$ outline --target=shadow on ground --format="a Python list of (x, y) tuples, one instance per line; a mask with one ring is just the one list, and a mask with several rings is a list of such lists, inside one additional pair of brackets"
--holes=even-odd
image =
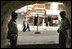
[[(36, 44), (34, 45), (17, 45), (16, 48), (59, 48), (59, 44)], [(7, 47), (10, 48), (10, 46)]]

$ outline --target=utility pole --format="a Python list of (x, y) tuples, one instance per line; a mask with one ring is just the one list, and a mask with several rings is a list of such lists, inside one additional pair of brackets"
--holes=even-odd
[[(36, 34), (40, 34), (40, 32), (38, 32), (38, 21), (37, 23), (37, 32), (34, 33)], [(38, 20), (38, 13), (37, 15), (37, 22)]]
[(37, 15), (37, 33), (38, 31), (38, 13)]
[[(34, 33), (36, 34), (40, 34), (40, 32), (38, 32), (38, 20), (39, 22), (38, 17), (38, 12), (37, 15), (37, 32)], [(36, 10), (36, 12), (37, 12), (37, 11)]]

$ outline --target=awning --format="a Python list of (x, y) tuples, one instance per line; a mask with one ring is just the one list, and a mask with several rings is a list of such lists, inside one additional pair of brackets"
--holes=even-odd
[[(29, 17), (33, 16), (37, 17), (37, 14), (31, 14), (33, 15), (29, 15)], [(39, 17), (45, 17), (42, 15), (38, 14)]]
[(59, 15), (60, 11), (58, 10), (46, 10), (46, 15)]

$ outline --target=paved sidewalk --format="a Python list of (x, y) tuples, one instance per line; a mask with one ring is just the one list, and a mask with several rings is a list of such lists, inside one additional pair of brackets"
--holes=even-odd
[(32, 44), (58, 44), (59, 42), (58, 41), (59, 39), (58, 34), (56, 30), (50, 31), (52, 30), (39, 30), (40, 34), (34, 34), (36, 31), (37, 30), (33, 31), (33, 30), (29, 32), (29, 31), (24, 32), (20, 31), (19, 30), (17, 43), (19, 45)]

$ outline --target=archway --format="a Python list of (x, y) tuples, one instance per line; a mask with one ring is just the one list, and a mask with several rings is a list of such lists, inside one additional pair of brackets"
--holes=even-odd
[[(1, 1), (1, 47), (5, 47), (7, 45), (6, 43), (7, 43), (6, 36), (7, 36), (7, 24), (8, 24), (9, 15), (11, 14), (12, 11), (15, 11), (17, 9), (25, 5), (28, 5), (28, 4), (37, 3), (38, 2), (38, 3), (42, 2), (42, 1), (37, 1), (37, 2), (36, 1), (30, 1), (29, 3), (27, 3), (28, 1), (24, 1), (24, 2), (23, 1)], [(67, 12), (68, 16), (67, 16), (69, 20), (71, 19), (71, 14), (70, 11), (71, 11), (71, 2), (70, 1), (62, 1), (62, 2), (64, 2), (65, 8), (66, 10), (70, 12)], [(67, 10), (70, 5), (70, 7), (69, 10)], [(47, 2), (47, 1), (43, 1), (43, 2)], [(61, 2), (61, 1), (58, 1), (58, 2)], [(23, 5), (23, 4), (25, 4)], [(13, 5), (14, 4), (14, 5)], [(5, 9), (6, 8), (6, 9)], [(71, 21), (70, 21), (71, 22)], [(70, 23), (71, 24), (71, 23)]]

